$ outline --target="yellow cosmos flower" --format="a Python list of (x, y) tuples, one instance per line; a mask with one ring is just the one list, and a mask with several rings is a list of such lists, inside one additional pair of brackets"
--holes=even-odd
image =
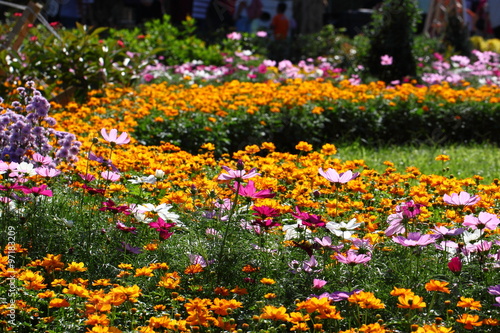
[(400, 308), (415, 309), (427, 307), (425, 302), (423, 302), (423, 298), (417, 295), (402, 295), (398, 297), (399, 304), (398, 302), (397, 306)]

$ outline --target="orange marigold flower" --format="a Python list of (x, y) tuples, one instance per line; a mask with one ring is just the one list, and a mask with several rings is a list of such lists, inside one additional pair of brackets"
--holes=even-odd
[(278, 296), (274, 293), (266, 293), (264, 296), (264, 298), (269, 299), (273, 299), (277, 297)]
[(134, 267), (130, 264), (128, 264), (120, 263), (118, 266), (118, 268), (123, 269), (127, 269), (132, 270), (133, 268)]
[(154, 251), (158, 249), (159, 245), (158, 243), (149, 243), (143, 246), (144, 251), (145, 250), (148, 251)]
[(301, 141), (295, 146), (295, 150), (296, 149), (300, 151), (308, 152), (313, 150), (313, 146), (307, 142)]
[(134, 285), (129, 287), (120, 286), (113, 288), (110, 292), (110, 294), (114, 294), (120, 296), (118, 297), (122, 297), (131, 302), (136, 302), (138, 297), (141, 295), (141, 290), (138, 285)]
[(109, 326), (110, 322), (110, 321), (106, 315), (107, 314), (90, 314), (85, 322), (86, 325), (92, 325), (92, 326), (96, 325)]
[(335, 145), (331, 144), (324, 144), (321, 149), (321, 153), (325, 155), (334, 155), (337, 153), (337, 149)]
[(70, 283), (67, 288), (64, 288), (62, 292), (66, 294), (70, 294), (75, 295), (81, 297), (88, 297), (89, 295), (89, 291), (83, 286), (77, 284), (71, 283)]
[(39, 272), (33, 272), (29, 270), (28, 270), (21, 272), (18, 277), (19, 280), (23, 281), (24, 284), (23, 287), (29, 290), (38, 290), (43, 289), (47, 287), (47, 285), (43, 283), (44, 279), (44, 277), (40, 275), (39, 276)]
[(358, 331), (364, 333), (385, 333), (386, 331), (384, 327), (378, 323), (375, 323), (371, 324), (363, 324), (362, 327), (359, 328)]
[(87, 269), (84, 264), (83, 262), (75, 263), (77, 262), (71, 262), (65, 270), (71, 272), (82, 272), (87, 271)]
[(193, 275), (198, 273), (203, 272), (203, 267), (199, 264), (195, 264), (187, 267), (184, 272), (186, 274), (193, 274)]
[(69, 302), (67, 300), (60, 298), (55, 298), (51, 300), (50, 300), (49, 304), (49, 308), (57, 308), (66, 307), (70, 306)]
[(400, 308), (415, 309), (427, 307), (425, 302), (423, 302), (423, 298), (417, 295), (402, 295), (398, 297), (399, 304), (396, 305)]
[(280, 306), (279, 308), (273, 306), (267, 305), (269, 306), (265, 306), (262, 310), (263, 313), (260, 315), (260, 319), (264, 319), (277, 320), (287, 321), (289, 320), (289, 316), (286, 312), (286, 308), (284, 306)]
[(466, 314), (462, 314), (456, 321), (460, 323), (464, 324), (464, 328), (469, 329), (473, 329), (475, 325), (476, 326), (480, 326), (482, 325), (482, 321), (480, 320), (478, 315), (473, 315), (465, 313)]
[(472, 298), (467, 298), (463, 296), (461, 296), (460, 299), (457, 304), (458, 307), (469, 308), (472, 310), (480, 310), (482, 306), (480, 301), (476, 301)]
[(444, 281), (436, 280), (430, 280), (427, 284), (426, 282), (425, 289), (428, 291), (435, 291), (447, 293), (450, 293), (450, 290), (446, 287), (449, 283)]
[(67, 286), (67, 282), (63, 279), (54, 279), (51, 283), (52, 288), (53, 287), (62, 286)]
[(274, 144), (269, 142), (263, 142), (261, 145), (261, 149), (263, 149), (267, 150), (271, 152), (275, 151), (276, 148)]

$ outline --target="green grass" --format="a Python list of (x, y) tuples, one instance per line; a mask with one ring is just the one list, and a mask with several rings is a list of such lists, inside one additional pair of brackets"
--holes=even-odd
[[(369, 167), (381, 172), (388, 166), (382, 164), (386, 161), (393, 162), (399, 172), (404, 172), (405, 168), (410, 167), (417, 167), (423, 174), (435, 174), (452, 175), (457, 178), (467, 178), (476, 175), (484, 177), (483, 183), (490, 183), (496, 178), (500, 178), (500, 148), (491, 144), (476, 144), (441, 146), (427, 146), (423, 145), (419, 146), (390, 146), (379, 148), (369, 147), (358, 144), (353, 145), (339, 146), (337, 157), (343, 160), (363, 159)], [(450, 161), (444, 162), (435, 160), (435, 157), (441, 154), (450, 156)], [(443, 170), (443, 168), (449, 168), (449, 170)]]

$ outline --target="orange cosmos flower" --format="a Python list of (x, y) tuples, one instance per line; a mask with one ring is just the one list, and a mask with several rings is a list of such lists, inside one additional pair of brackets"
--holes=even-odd
[(55, 298), (51, 300), (50, 300), (49, 304), (49, 308), (59, 308), (66, 307), (70, 306), (70, 305), (67, 300), (60, 298)]
[(131, 302), (136, 302), (138, 297), (141, 295), (141, 290), (138, 285), (134, 285), (130, 287), (119, 286), (114, 288), (110, 291), (110, 294), (114, 294), (120, 297), (122, 297)]
[(413, 296), (414, 294), (412, 290), (410, 289), (400, 288), (394, 287), (392, 291), (391, 290), (390, 295), (398, 297), (402, 295), (406, 295)]
[(178, 287), (181, 281), (181, 279), (178, 273), (176, 272), (172, 272), (174, 273), (167, 273), (163, 276), (161, 277), (159, 283), (156, 285), (169, 289), (174, 289)]
[(188, 303), (184, 304), (184, 306), (189, 315), (185, 321), (191, 325), (201, 325), (207, 327), (209, 326), (209, 321), (214, 321), (215, 319), (210, 313), (208, 307), (212, 305), (211, 299), (204, 299), (197, 298), (193, 299), (189, 299)]
[(260, 269), (257, 267), (253, 267), (252, 265), (246, 264), (248, 265), (245, 265), (242, 269), (243, 272), (250, 273), (258, 271)]
[(92, 282), (93, 287), (94, 286), (107, 286), (111, 285), (111, 283), (109, 279), (99, 279)]
[(481, 301), (476, 301), (472, 298), (468, 298), (461, 296), (460, 299), (457, 304), (458, 307), (469, 308), (472, 310), (480, 310), (482, 306), (480, 302)]
[(375, 324), (363, 324), (362, 327), (359, 328), (359, 332), (366, 333), (385, 333), (386, 331), (384, 327), (378, 323), (373, 323)]
[(275, 284), (276, 282), (275, 280), (268, 278), (262, 278), (260, 281), (262, 284), (269, 285)]
[(83, 262), (78, 263), (74, 262), (71, 262), (65, 270), (71, 272), (82, 272), (87, 271), (87, 268), (85, 267)]
[(88, 297), (89, 295), (89, 291), (83, 286), (78, 285), (73, 283), (70, 283), (67, 288), (64, 288), (62, 293), (75, 295), (81, 297)]
[(215, 294), (223, 296), (229, 296), (230, 293), (228, 288), (222, 287), (216, 287), (214, 291)]
[(402, 295), (398, 297), (399, 304), (396, 305), (400, 308), (414, 309), (427, 307), (425, 302), (423, 302), (423, 298), (417, 295)]
[(186, 274), (191, 274), (193, 275), (198, 273), (203, 272), (203, 267), (199, 264), (195, 264), (187, 267), (184, 272)]
[(231, 292), (239, 295), (243, 295), (248, 294), (248, 292), (246, 288), (241, 288), (237, 286), (231, 290)]
[(479, 320), (479, 316), (477, 315), (472, 315), (465, 313), (466, 314), (462, 314), (456, 321), (465, 325), (464, 328), (469, 329), (473, 329), (475, 325), (476, 326), (480, 326), (482, 325), (482, 321)]
[(86, 325), (90, 325), (92, 326), (96, 325), (109, 326), (110, 321), (106, 315), (104, 314), (91, 314), (85, 322)]
[(301, 141), (295, 146), (295, 150), (296, 149), (300, 151), (308, 152), (313, 150), (313, 149), (312, 145), (306, 142), (302, 141)]
[(435, 280), (431, 280), (425, 285), (425, 289), (428, 291), (436, 291), (446, 293), (450, 293), (450, 291), (446, 286), (450, 283), (443, 281)]
[(24, 283), (23, 287), (29, 290), (38, 290), (46, 288), (47, 286), (48, 285), (44, 284), (43, 285), (44, 277), (38, 274), (40, 273), (37, 272), (33, 272), (29, 270), (28, 270), (21, 272), (18, 277), (18, 279), (24, 282)]
[(154, 270), (149, 267), (144, 267), (136, 269), (136, 271), (134, 277), (145, 276), (149, 277), (154, 276), (152, 272)]
[(55, 297), (56, 293), (50, 290), (40, 293), (37, 294), (37, 297), (42, 299), (46, 298), (50, 298)]
[(361, 308), (376, 309), (380, 309), (385, 308), (385, 306), (380, 299), (376, 298), (373, 293), (361, 291), (361, 292), (356, 293), (349, 296), (348, 301), (353, 303), (357, 303)]
[(289, 316), (286, 312), (286, 308), (284, 306), (280, 306), (279, 308), (273, 306), (267, 305), (269, 306), (265, 306), (262, 310), (263, 313), (262, 313), (259, 318), (261, 319), (280, 320), (284, 321), (288, 321), (290, 317)]
[(434, 159), (437, 161), (443, 161), (443, 162), (451, 160), (449, 159), (451, 158), (447, 155), (439, 155)]
[(47, 254), (47, 256), (43, 258), (43, 259), (40, 264), (40, 266), (42, 266), (50, 273), (54, 271), (59, 271), (64, 267), (64, 263), (60, 261), (62, 256), (60, 253), (59, 255)]
[(234, 299), (228, 300), (216, 298), (213, 301), (213, 305), (209, 308), (215, 313), (219, 315), (224, 316), (228, 315), (227, 309), (231, 309), (242, 308), (242, 303)]

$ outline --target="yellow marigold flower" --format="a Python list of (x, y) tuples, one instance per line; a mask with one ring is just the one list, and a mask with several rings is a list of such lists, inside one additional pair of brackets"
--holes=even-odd
[(187, 267), (184, 272), (186, 274), (191, 274), (193, 275), (198, 273), (203, 272), (203, 267), (199, 264), (195, 264)]
[(178, 287), (181, 281), (181, 279), (178, 273), (176, 272), (172, 272), (174, 273), (167, 273), (163, 276), (160, 279), (158, 286), (163, 287), (169, 289), (174, 289)]
[(123, 269), (127, 269), (131, 270), (134, 269), (132, 265), (130, 264), (120, 263), (118, 266), (118, 268)]
[(278, 296), (274, 293), (266, 293), (264, 296), (264, 298), (269, 299), (273, 299), (277, 297)]
[(215, 145), (211, 143), (203, 143), (205, 144), (201, 145), (201, 148), (204, 149), (211, 151), (215, 150)]
[(84, 263), (82, 262), (76, 263), (78, 262), (71, 262), (65, 270), (71, 272), (82, 272), (87, 271), (87, 268), (86, 268)]
[(337, 149), (335, 145), (331, 144), (324, 144), (321, 149), (321, 153), (328, 156), (329, 155), (334, 155), (337, 153)]
[(284, 321), (288, 321), (290, 317), (289, 316), (286, 312), (286, 308), (284, 306), (280, 306), (279, 308), (273, 306), (267, 305), (269, 306), (265, 306), (262, 310), (263, 313), (260, 315), (260, 319), (278, 320)]
[(425, 302), (423, 302), (423, 298), (417, 295), (402, 295), (398, 297), (399, 304), (398, 302), (397, 306), (400, 308), (415, 309), (427, 307)]
[(271, 285), (276, 283), (276, 281), (272, 279), (268, 278), (262, 278), (260, 281), (262, 284)]
[(480, 320), (478, 315), (473, 315), (465, 313), (466, 314), (462, 314), (456, 321), (460, 323), (464, 324), (464, 328), (469, 329), (473, 329), (475, 325), (476, 326), (480, 326), (482, 325), (482, 321)]
[(134, 277), (145, 276), (149, 277), (154, 276), (153, 271), (154, 270), (149, 267), (144, 267), (136, 269)]
[(449, 161), (450, 159), (451, 158), (447, 155), (439, 155), (434, 159), (437, 161)]
[(309, 331), (310, 329), (306, 322), (301, 322), (293, 325), (290, 329), (292, 331)]
[(306, 142), (302, 141), (295, 146), (295, 150), (296, 149), (300, 151), (308, 152), (313, 150), (313, 149), (312, 145)]
[(160, 269), (163, 270), (167, 270), (169, 269), (169, 265), (166, 263), (161, 263), (157, 262), (159, 263), (151, 263), (148, 267), (154, 270)]
[(476, 301), (472, 298), (467, 298), (463, 296), (461, 296), (460, 299), (457, 304), (458, 307), (469, 308), (472, 310), (480, 310), (482, 306), (480, 301)]
[(383, 304), (381, 300), (375, 297), (373, 293), (361, 291), (361, 292), (356, 293), (349, 296), (348, 301), (353, 303), (357, 303), (361, 308), (376, 309), (380, 309), (385, 308), (385, 304)]
[(110, 292), (110, 294), (115, 295), (116, 295), (130, 301), (131, 302), (136, 302), (138, 297), (141, 295), (141, 290), (138, 285), (134, 285), (129, 287), (120, 286), (113, 288)]
[(55, 298), (51, 300), (50, 300), (49, 304), (49, 308), (57, 308), (66, 307), (70, 306), (69, 302), (67, 300), (60, 298)]
[(425, 289), (428, 291), (437, 291), (446, 293), (450, 293), (450, 290), (446, 287), (449, 283), (444, 281), (434, 280), (430, 280), (427, 284), (426, 282)]
[(400, 288), (394, 287), (392, 291), (391, 290), (390, 295), (398, 297), (402, 295), (406, 295), (413, 296), (414, 294), (414, 292), (410, 289)]
[(438, 326), (435, 324), (431, 325), (425, 325), (422, 327), (418, 327), (416, 331), (414, 332), (419, 333), (452, 333), (455, 331), (451, 328), (449, 328), (442, 326)]

